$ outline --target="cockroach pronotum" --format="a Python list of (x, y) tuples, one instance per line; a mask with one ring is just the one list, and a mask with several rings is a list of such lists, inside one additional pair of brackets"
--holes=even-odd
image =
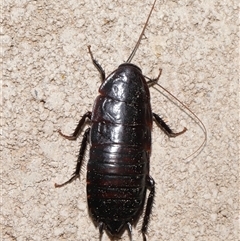
[[(149, 174), (149, 164), (151, 149), (151, 136), (153, 119), (162, 131), (170, 137), (175, 137), (184, 133), (187, 129), (185, 128), (181, 131), (176, 133), (172, 131), (168, 125), (155, 113), (151, 110), (149, 86), (156, 84), (161, 74), (161, 69), (156, 79), (149, 79), (143, 75), (141, 69), (137, 66), (131, 63), (133, 57), (140, 43), (156, 2), (155, 0), (139, 38), (134, 48), (127, 61), (121, 65), (106, 78), (104, 70), (94, 58), (89, 45), (88, 48), (92, 61), (95, 66), (100, 73), (102, 83), (99, 89), (99, 94), (95, 100), (92, 112), (85, 113), (79, 122), (73, 134), (69, 136), (63, 134), (59, 131), (60, 135), (70, 140), (76, 140), (79, 135), (86, 120), (90, 119), (90, 127), (84, 133), (79, 153), (75, 172), (71, 178), (66, 182), (62, 184), (55, 184), (55, 187), (61, 187), (71, 182), (80, 176), (79, 175), (88, 141), (90, 146), (89, 160), (87, 164), (87, 197), (89, 212), (93, 220), (95, 225), (99, 227), (100, 237), (100, 241), (104, 229), (111, 238), (119, 238), (127, 228), (131, 241), (132, 239), (132, 226), (136, 224), (141, 214), (143, 214), (143, 221), (141, 230), (143, 241), (146, 241), (146, 234), (148, 226), (154, 198), (155, 190), (154, 180)], [(149, 191), (146, 204), (145, 204), (147, 188)]]

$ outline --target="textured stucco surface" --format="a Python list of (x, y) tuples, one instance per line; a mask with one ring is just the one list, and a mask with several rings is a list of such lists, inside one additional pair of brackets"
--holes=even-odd
[[(86, 111), (91, 110), (100, 82), (99, 74), (93, 66), (87, 51), (87, 45), (91, 44), (94, 55), (108, 74), (127, 58), (137, 39), (153, 1), (79, 0), (57, 1), (3, 0), (1, 32), (1, 40), (3, 47), (3, 80), (2, 84), (3, 116), (3, 130), (1, 166), (2, 171), (1, 208), (1, 240), (7, 241), (14, 240), (22, 241), (63, 240), (98, 240), (98, 232), (88, 216), (85, 189), (85, 175), (87, 156), (80, 179), (63, 188), (55, 189), (53, 183), (67, 180), (74, 170), (81, 139), (71, 142), (64, 139), (56, 132), (60, 127), (64, 133), (71, 133), (79, 119)], [(142, 42), (133, 62), (141, 67), (145, 76), (154, 77), (158, 74), (158, 69), (162, 68), (163, 72), (159, 82), (188, 106), (205, 124), (208, 134), (207, 144), (200, 154), (189, 162), (183, 160), (196, 150), (203, 140), (202, 130), (189, 116), (156, 90), (151, 89), (153, 110), (164, 118), (174, 130), (181, 130), (184, 126), (189, 129), (185, 134), (174, 139), (169, 139), (154, 124), (151, 164), (151, 174), (156, 182), (156, 196), (148, 234), (148, 241), (237, 241), (239, 237), (238, 180), (238, 170), (239, 154), (237, 141), (239, 136), (239, 98), (238, 94), (239, 42), (238, 1), (203, 0), (197, 1), (178, 0), (180, 1), (158, 1)], [(133, 233), (133, 241), (142, 240), (139, 231), (141, 225), (141, 219)], [(129, 240), (126, 231), (121, 240)], [(103, 241), (110, 239), (104, 233)]]

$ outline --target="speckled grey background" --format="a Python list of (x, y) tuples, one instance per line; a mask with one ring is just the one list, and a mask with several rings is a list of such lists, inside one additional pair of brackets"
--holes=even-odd
[[(85, 171), (87, 156), (80, 179), (61, 189), (54, 189), (54, 183), (67, 180), (74, 170), (81, 139), (75, 142), (66, 141), (56, 132), (59, 128), (70, 134), (81, 117), (86, 111), (91, 110), (100, 82), (99, 74), (93, 66), (86, 46), (91, 44), (94, 55), (109, 74), (128, 57), (137, 39), (151, 7), (152, 1), (81, 0), (55, 1), (10, 0), (2, 2), (1, 39), (3, 49), (3, 80), (2, 84), (3, 128), (1, 167), (2, 171), (1, 208), (1, 241), (50, 240), (86, 241), (98, 240), (98, 232), (88, 216), (85, 189)], [(151, 174), (156, 182), (156, 196), (148, 234), (148, 241), (237, 241), (239, 237), (238, 210), (238, 173), (239, 101), (238, 97), (239, 41), (238, 0), (220, 1), (200, 1), (180, 0), (178, 1), (158, 1), (141, 45), (133, 61), (137, 65), (141, 67), (145, 76), (156, 77), (160, 68), (164, 69), (159, 82), (184, 103), (202, 120), (206, 127), (208, 135), (207, 144), (198, 156), (189, 161), (184, 160), (199, 147), (204, 137), (202, 130), (189, 116), (156, 90), (151, 89), (153, 110), (164, 118), (174, 130), (181, 130), (184, 126), (189, 129), (185, 134), (174, 139), (169, 139), (154, 124), (151, 164)], [(139, 231), (141, 225), (141, 219), (133, 233), (133, 240), (142, 240)], [(126, 231), (121, 240), (129, 240)], [(103, 241), (110, 239), (104, 233)]]

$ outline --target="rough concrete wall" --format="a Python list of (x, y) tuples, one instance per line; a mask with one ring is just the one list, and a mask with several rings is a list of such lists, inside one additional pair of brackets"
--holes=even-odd
[[(1, 29), (1, 40), (3, 44), (3, 127), (2, 175), (1, 240), (10, 241), (39, 240), (98, 240), (98, 232), (88, 215), (85, 190), (86, 160), (80, 179), (65, 187), (58, 189), (54, 189), (54, 183), (66, 181), (74, 170), (81, 139), (75, 142), (66, 141), (56, 132), (59, 128), (70, 134), (83, 114), (91, 109), (100, 84), (99, 74), (94, 67), (87, 51), (87, 45), (91, 44), (93, 53), (108, 74), (112, 71), (128, 57), (138, 37), (153, 1), (79, 0), (58, 1), (41, 0), (37, 1), (23, 0), (3, 1), (3, 23)], [(156, 77), (159, 68), (164, 69), (159, 82), (197, 114), (206, 127), (208, 136), (207, 144), (198, 156), (189, 161), (184, 159), (196, 150), (204, 139), (203, 131), (189, 116), (156, 90), (151, 89), (153, 110), (158, 113), (176, 130), (181, 130), (184, 126), (189, 129), (185, 134), (170, 140), (154, 124), (151, 164), (151, 174), (156, 182), (156, 195), (148, 235), (148, 241), (233, 241), (238, 239), (238, 166), (239, 156), (237, 139), (239, 135), (238, 102), (238, 43), (238, 16), (239, 10), (238, 1), (203, 0), (201, 1), (158, 1), (143, 40), (133, 62), (141, 67), (145, 76)], [(139, 231), (141, 225), (141, 219), (133, 233), (133, 240), (142, 240)], [(130, 240), (125, 232), (121, 240)], [(109, 240), (105, 233), (102, 240)]]

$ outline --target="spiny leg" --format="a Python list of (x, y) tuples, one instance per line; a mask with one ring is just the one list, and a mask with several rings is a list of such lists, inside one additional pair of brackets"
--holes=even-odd
[(150, 190), (149, 196), (148, 196), (146, 208), (144, 217), (141, 231), (143, 236), (143, 241), (145, 241), (147, 240), (146, 237), (147, 230), (150, 216), (153, 204), (155, 192), (155, 183), (153, 178), (149, 176), (148, 175), (146, 182), (147, 188), (151, 189)]
[[(155, 121), (157, 124), (161, 129), (164, 133), (170, 137), (175, 137), (184, 133), (184, 131), (185, 133), (187, 129), (185, 126), (184, 129), (180, 132), (174, 133), (170, 128), (160, 117), (160, 116), (154, 113), (153, 114), (153, 115), (155, 119)], [(162, 71), (162, 69), (159, 69), (159, 74), (156, 79), (151, 79), (145, 76), (145, 78), (149, 79), (149, 81), (147, 81), (148, 86), (150, 87), (156, 83), (159, 79), (161, 75)]]
[(144, 77), (146, 78), (150, 81), (147, 81), (148, 86), (150, 87), (157, 83), (161, 75), (162, 71), (162, 69), (159, 69), (159, 73), (157, 77), (153, 79), (150, 78), (146, 76)]
[(72, 182), (74, 180), (79, 177), (83, 159), (87, 144), (90, 131), (90, 128), (86, 129), (85, 133), (84, 133), (82, 141), (81, 146), (78, 157), (76, 168), (75, 172), (74, 172), (72, 177), (67, 181), (62, 184), (59, 184), (55, 183), (55, 186), (56, 188), (61, 187), (67, 184)]
[(89, 45), (88, 47), (89, 53), (91, 57), (92, 61), (94, 65), (97, 69), (99, 72), (101, 76), (101, 81), (104, 82), (105, 78), (105, 72), (101, 66), (94, 58), (91, 50), (91, 46)]
[(155, 119), (155, 121), (159, 127), (164, 133), (170, 137), (175, 137), (184, 133), (184, 131), (185, 133), (187, 129), (185, 126), (184, 129), (182, 131), (178, 132), (173, 132), (170, 128), (160, 117), (160, 116), (154, 113), (153, 114), (153, 115)]
[(90, 119), (91, 121), (91, 117), (92, 113), (89, 111), (85, 113), (80, 120), (73, 134), (68, 136), (68, 135), (63, 134), (60, 129), (59, 131), (58, 129), (59, 134), (65, 138), (69, 140), (76, 140), (79, 135), (80, 132), (86, 120), (86, 118)]

